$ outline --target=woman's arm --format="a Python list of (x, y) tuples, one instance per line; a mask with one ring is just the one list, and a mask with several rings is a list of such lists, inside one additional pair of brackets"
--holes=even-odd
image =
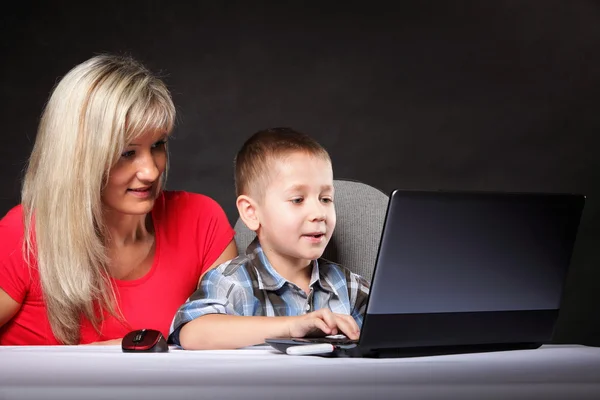
[(214, 268), (225, 262), (230, 260), (238, 256), (238, 252), (235, 240), (232, 240), (221, 254), (209, 268), (205, 271), (204, 271), (200, 277), (200, 281), (205, 273)]
[(122, 341), (122, 338), (118, 339), (114, 339), (105, 341), (95, 342), (89, 343), (84, 345), (121, 345)]
[(0, 287), (0, 327), (6, 323), (20, 310), (21, 304), (16, 301), (11, 297), (2, 289)]
[(207, 271), (217, 266), (238, 256), (238, 250), (236, 245), (235, 240), (231, 240), (231, 241), (225, 249), (213, 264), (209, 267)]

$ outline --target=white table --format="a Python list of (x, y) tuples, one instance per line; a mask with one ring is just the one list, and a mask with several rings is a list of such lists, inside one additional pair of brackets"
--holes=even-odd
[(531, 350), (395, 359), (332, 359), (313, 356), (290, 356), (275, 352), (266, 346), (232, 351), (185, 351), (172, 348), (169, 353), (154, 354), (122, 353), (119, 346), (13, 347), (0, 347), (0, 400), (25, 399), (145, 399), (271, 399), (392, 399), (396, 398), (423, 399), (600, 399), (600, 348), (571, 345), (553, 345)]

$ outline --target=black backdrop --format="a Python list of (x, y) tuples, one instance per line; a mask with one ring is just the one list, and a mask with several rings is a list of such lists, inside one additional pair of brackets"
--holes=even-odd
[(233, 224), (236, 219), (231, 160), (244, 139), (257, 130), (273, 126), (290, 126), (313, 135), (331, 152), (336, 177), (361, 180), (388, 192), (395, 188), (580, 192), (588, 197), (554, 341), (600, 345), (600, 251), (596, 249), (600, 233), (599, 208), (600, 180), (595, 136), (600, 133), (600, 1), (404, 1), (394, 7), (373, 1), (319, 2), (174, 1), (74, 2), (52, 0), (6, 5), (0, 17), (2, 53), (0, 95), (2, 127), (0, 153), (0, 216), (19, 201), (20, 178), (34, 139), (39, 116), (54, 83), (73, 66), (99, 52), (129, 53), (145, 62), (152, 70), (161, 71), (172, 92), (180, 115), (171, 147), (171, 166), (168, 188), (203, 192), (219, 201)]

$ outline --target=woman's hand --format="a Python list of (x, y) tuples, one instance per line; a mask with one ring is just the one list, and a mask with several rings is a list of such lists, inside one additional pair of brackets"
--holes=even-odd
[(121, 345), (122, 341), (122, 338), (118, 338), (120, 339), (115, 339), (104, 341), (94, 342), (86, 344), (83, 345)]
[(20, 310), (21, 304), (14, 300), (2, 289), (0, 287), (0, 328), (6, 323)]

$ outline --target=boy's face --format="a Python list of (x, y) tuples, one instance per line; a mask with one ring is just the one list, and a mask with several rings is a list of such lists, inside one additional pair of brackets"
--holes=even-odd
[(269, 260), (275, 266), (302, 267), (321, 256), (332, 235), (336, 222), (334, 203), (333, 175), (331, 162), (299, 151), (284, 158), (273, 161), (270, 179), (263, 198), (257, 207), (257, 214), (260, 224), (257, 232), (261, 245)]

